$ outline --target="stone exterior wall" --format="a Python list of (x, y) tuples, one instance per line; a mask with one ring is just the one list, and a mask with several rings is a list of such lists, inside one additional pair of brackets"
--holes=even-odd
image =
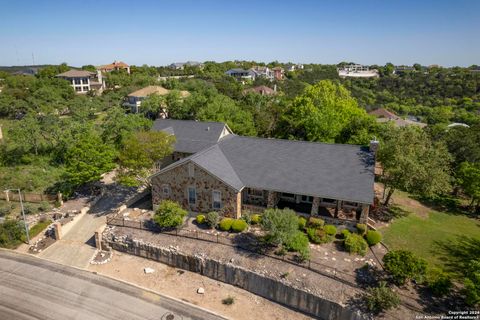
[[(240, 215), (239, 208), (236, 201), (240, 199), (236, 191), (200, 167), (190, 162), (186, 162), (168, 171), (153, 177), (151, 181), (152, 187), (152, 196), (153, 208), (156, 209), (162, 200), (168, 199), (180, 203), (182, 207), (190, 211), (204, 213), (213, 211), (213, 198), (212, 191), (216, 190), (221, 192), (222, 209), (218, 210), (225, 216), (236, 217)], [(195, 187), (197, 196), (195, 204), (189, 204), (188, 199), (188, 187)], [(194, 173), (193, 177), (189, 177), (189, 167), (190, 163), (194, 168)], [(164, 184), (170, 188), (170, 195), (164, 194), (163, 189)]]

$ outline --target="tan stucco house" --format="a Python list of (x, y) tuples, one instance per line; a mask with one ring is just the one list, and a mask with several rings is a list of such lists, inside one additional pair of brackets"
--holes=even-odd
[(153, 128), (176, 136), (175, 152), (171, 156), (161, 162), (158, 172), (151, 176), (153, 208), (157, 208), (162, 200), (167, 199), (176, 201), (189, 211), (198, 212), (220, 211), (225, 216), (240, 217), (243, 209), (252, 212), (261, 212), (269, 207), (288, 207), (298, 212), (348, 220), (366, 222), (370, 205), (374, 198), (374, 153), (367, 147), (352, 145), (331, 144), (275, 139), (254, 138), (235, 135), (226, 124), (215, 122), (203, 122), (165, 119), (157, 119)]

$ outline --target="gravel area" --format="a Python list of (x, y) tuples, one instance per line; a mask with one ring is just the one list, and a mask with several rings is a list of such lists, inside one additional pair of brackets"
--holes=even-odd
[[(120, 253), (115, 251), (110, 262), (102, 265), (89, 265), (88, 270), (135, 284), (152, 290), (202, 307), (222, 315), (230, 319), (247, 320), (255, 319), (290, 320), (306, 320), (311, 318), (236, 287), (190, 272), (174, 268), (158, 262), (131, 255)], [(228, 297), (233, 297), (235, 302), (231, 305), (223, 305), (222, 300)], [(199, 287), (205, 289), (203, 294), (197, 293)], [(146, 273), (145, 268), (153, 269), (152, 273)]]
[[(174, 247), (179, 251), (186, 253), (198, 254), (201, 252), (204, 256), (227, 263), (233, 263), (236, 265), (279, 280), (292, 286), (318, 295), (339, 303), (344, 304), (354, 295), (361, 292), (357, 289), (325, 276), (320, 275), (310, 270), (265, 256), (256, 254), (230, 246), (163, 234), (158, 234), (147, 231), (120, 227), (114, 227), (111, 231), (116, 237), (127, 236), (134, 239), (140, 239), (144, 242), (150, 243), (162, 247)], [(326, 268), (325, 271), (333, 274), (333, 269)]]

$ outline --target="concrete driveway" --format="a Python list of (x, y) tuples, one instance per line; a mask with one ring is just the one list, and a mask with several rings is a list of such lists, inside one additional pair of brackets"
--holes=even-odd
[(123, 319), (128, 320), (157, 319), (188, 320), (192, 319), (207, 320), (219, 320), (224, 318), (189, 304), (163, 296), (131, 285), (85, 271), (61, 265), (33, 257), (0, 249), (0, 319), (30, 320), (34, 319), (51, 320), (81, 320), (85, 319), (94, 320)]
[(55, 243), (39, 254), (40, 257), (59, 263), (73, 266), (81, 268), (86, 268), (95, 253), (95, 248), (94, 233), (98, 228), (106, 223), (106, 219), (105, 216), (97, 216), (94, 214), (87, 213), (77, 221), (67, 234), (63, 235), (63, 238)]

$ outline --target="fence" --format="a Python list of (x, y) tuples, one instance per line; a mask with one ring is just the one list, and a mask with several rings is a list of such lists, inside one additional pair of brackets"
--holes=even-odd
[[(249, 252), (289, 263), (297, 266), (334, 279), (343, 283), (357, 288), (359, 287), (356, 283), (356, 274), (348, 273), (309, 259), (302, 262), (290, 255), (280, 255), (272, 254), (266, 251), (264, 246), (257, 241), (250, 237), (244, 236), (241, 242), (234, 238), (218, 233), (213, 234), (202, 231), (181, 229), (166, 230), (157, 228), (151, 221), (138, 221), (115, 217), (107, 218), (107, 225), (139, 229), (142, 230), (155, 231), (174, 236), (194, 239), (214, 243), (220, 244), (242, 249)], [(240, 236), (243, 234), (237, 234)]]
[[(45, 201), (50, 202), (54, 202), (58, 200), (58, 195), (54, 195), (37, 193), (31, 193), (21, 192), (22, 198), (23, 201), (28, 202), (32, 202), (37, 203)], [(19, 202), (19, 196), (18, 192), (14, 191), (9, 191), (8, 193), (6, 192), (0, 192), (0, 200), (12, 201)]]
[[(264, 256), (300, 267), (330, 278), (352, 287), (361, 289), (361, 286), (357, 284), (357, 274), (343, 271), (309, 259), (305, 261), (301, 262), (291, 256), (270, 254), (271, 253), (259, 249), (263, 246), (251, 238), (249, 240), (247, 235), (241, 241), (237, 241), (233, 238), (219, 233), (213, 234), (198, 230), (176, 229), (170, 230), (160, 229), (150, 220), (145, 221), (141, 220), (130, 220), (114, 216), (107, 219), (107, 225), (124, 227), (150, 231), (154, 231), (173, 236), (188, 238), (224, 245), (241, 249), (250, 253)], [(403, 306), (415, 312), (422, 312), (424, 311), (416, 306), (413, 298), (402, 293), (397, 290), (397, 293), (401, 298)], [(372, 250), (372, 252), (382, 268), (383, 266), (378, 258)], [(442, 312), (445, 310), (437, 310), (437, 308), (432, 308), (432, 311)], [(244, 235), (240, 233), (239, 236)]]

